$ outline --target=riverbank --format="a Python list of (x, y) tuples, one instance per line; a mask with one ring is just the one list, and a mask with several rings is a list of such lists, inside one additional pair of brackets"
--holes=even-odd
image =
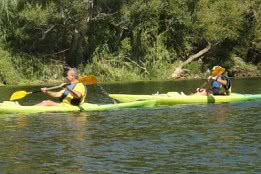
[[(151, 78), (145, 77), (147, 78), (141, 78), (141, 77), (137, 79), (127, 78), (129, 79), (123, 81), (124, 77), (123, 75), (120, 79), (122, 80), (116, 80), (119, 78), (114, 79), (111, 77), (107, 80), (104, 76), (100, 77), (99, 75), (97, 76), (95, 75), (99, 82), (105, 83), (110, 82), (122, 82), (141, 81), (149, 81), (170, 80), (184, 80), (201, 79), (205, 79), (208, 77), (208, 73), (204, 72), (200, 72), (202, 73), (192, 74), (194, 75), (188, 74), (183, 76), (177, 79), (163, 78), (157, 77)], [(259, 68), (259, 71), (257, 66), (254, 68), (258, 70), (256, 71), (252, 69), (252, 71), (242, 69), (238, 67), (234, 67), (229, 70), (228, 69), (228, 73), (229, 77), (237, 79), (248, 78), (256, 78), (261, 77), (261, 72)], [(63, 82), (63, 76), (59, 79), (51, 79), (51, 76), (50, 79), (40, 80), (32, 79), (21, 79), (20, 78), (19, 83), (11, 84), (13, 83), (9, 84), (0, 83), (0, 86), (11, 85), (19, 86), (28, 85), (33, 86), (42, 85), (46, 85), (46, 84), (50, 85), (54, 85), (59, 84)], [(94, 72), (92, 73), (93, 72), (86, 74), (85, 73), (81, 73), (82, 75), (95, 74)]]
[[(0, 86), (37, 86), (41, 86), (45, 85), (50, 86), (59, 84), (64, 82), (61, 80), (53, 80), (41, 81), (35, 80), (33, 81), (27, 82), (25, 81), (21, 83), (15, 84), (6, 84), (0, 83)], [(243, 72), (241, 75), (239, 72), (237, 76), (230, 77), (233, 79), (250, 79), (259, 78), (261, 77), (260, 74), (258, 75), (251, 74), (247, 72)], [(192, 77), (184, 77), (177, 79), (162, 79), (160, 80), (173, 81), (180, 81), (198, 79), (206, 79), (206, 77), (203, 77), (203, 73), (200, 75), (196, 74), (194, 78)], [(135, 79), (127, 81), (106, 81), (100, 81), (98, 75), (97, 78), (99, 81), (99, 83), (115, 83), (120, 82), (118, 83), (126, 82), (130, 82), (147, 81), (161, 81), (158, 79), (145, 79), (135, 80)]]
[[(261, 77), (261, 64), (254, 65), (254, 64), (245, 62), (239, 57), (233, 57), (227, 61), (220, 64), (212, 62), (204, 62), (200, 59), (187, 65), (183, 68), (183, 72), (179, 78), (171, 78), (171, 75), (177, 66), (181, 63), (180, 59), (173, 63), (163, 62), (157, 62), (157, 64), (150, 64), (146, 66), (139, 66), (133, 62), (123, 61), (115, 63), (111, 60), (100, 59), (84, 65), (79, 65), (78, 70), (80, 75), (89, 75), (91, 74), (96, 76), (99, 82), (125, 82), (136, 81), (159, 80), (175, 80), (180, 79), (184, 80), (189, 79), (206, 79), (210, 74), (211, 68), (215, 65), (219, 65), (225, 68), (226, 72), (229, 77), (239, 78), (246, 77), (248, 78), (253, 77)], [(44, 60), (33, 57), (17, 55), (13, 57), (8, 51), (1, 50), (0, 69), (0, 85), (34, 85), (57, 84), (61, 83), (64, 78), (64, 72), (66, 67), (64, 62), (51, 61), (45, 62)]]

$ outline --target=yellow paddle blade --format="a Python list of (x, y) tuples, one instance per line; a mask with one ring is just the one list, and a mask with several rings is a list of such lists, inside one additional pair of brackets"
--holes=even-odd
[(11, 95), (10, 100), (11, 101), (17, 100), (23, 98), (30, 93), (26, 92), (27, 91), (17, 91), (15, 92)]
[(94, 84), (98, 82), (96, 77), (93, 75), (88, 75), (80, 77), (79, 82), (83, 83), (85, 85), (90, 85)]

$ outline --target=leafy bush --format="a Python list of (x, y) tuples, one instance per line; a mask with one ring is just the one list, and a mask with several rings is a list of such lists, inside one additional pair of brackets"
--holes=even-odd
[(142, 77), (139, 69), (132, 65), (132, 63), (125, 60), (124, 59), (123, 55), (114, 55), (110, 54), (103, 49), (104, 50), (100, 53), (96, 52), (92, 63), (84, 66), (82, 65), (80, 68), (80, 72), (82, 72), (85, 74), (92, 74), (96, 75), (99, 79), (101, 81), (123, 81), (134, 80), (138, 80)]
[(1, 48), (0, 49), (0, 83), (7, 84), (18, 84), (20, 80), (20, 76), (18, 72), (13, 66), (11, 60), (11, 55), (6, 51)]
[[(13, 64), (15, 68), (18, 72), (20, 72), (24, 82), (29, 83), (41, 82), (45, 81), (60, 80), (63, 78), (64, 66), (64, 64), (60, 62), (55, 62), (47, 61), (42, 58), (43, 59), (33, 57), (29, 55), (23, 54), (24, 55), (19, 54), (21, 55), (16, 55), (12, 58)], [(27, 81), (30, 80), (29, 82)]]

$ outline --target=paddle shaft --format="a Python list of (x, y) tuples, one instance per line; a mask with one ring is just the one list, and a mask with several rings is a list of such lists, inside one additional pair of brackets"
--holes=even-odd
[(204, 84), (199, 88), (201, 88), (205, 87), (208, 83), (208, 81), (204, 82)]
[[(87, 76), (82, 76), (79, 80), (79, 82), (84, 84), (85, 85), (91, 85), (97, 83), (97, 80), (95, 76), (93, 75), (89, 75)], [(47, 90), (53, 90), (61, 88), (66, 86), (66, 84), (62, 84), (62, 85), (55, 86), (53, 87), (47, 88)], [(29, 92), (29, 94), (33, 93), (37, 93), (42, 91), (40, 90), (35, 90), (37, 91)]]
[[(17, 91), (12, 94), (10, 98), (11, 101), (17, 100), (23, 98), (28, 95), (31, 94), (40, 92), (43, 90), (37, 90), (35, 91), (28, 92), (26, 91)], [(97, 83), (97, 80), (95, 76), (93, 75), (89, 75), (87, 76), (82, 76), (77, 82), (77, 83), (81, 83), (85, 85), (91, 85)], [(45, 89), (47, 90), (53, 90), (65, 87), (68, 84), (61, 84), (61, 85), (48, 88)]]
[(114, 104), (118, 103), (116, 100), (110, 97), (109, 96), (109, 94), (101, 85), (97, 84), (97, 85), (101, 90), (102, 94), (103, 94), (110, 98), (113, 102)]
[[(53, 90), (58, 89), (64, 87), (60, 85), (58, 86), (51, 87), (49, 88), (45, 88), (49, 91), (50, 90)], [(41, 90), (35, 90), (37, 91), (28, 92), (28, 94), (31, 94), (41, 92)]]

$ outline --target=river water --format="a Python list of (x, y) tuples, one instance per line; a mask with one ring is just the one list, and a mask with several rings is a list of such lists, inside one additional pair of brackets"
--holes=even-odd
[[(260, 128), (261, 102), (254, 102), (193, 105), (180, 105), (152, 108), (130, 109), (96, 112), (66, 113), (18, 114), (0, 114), (0, 173), (194, 173), (261, 173)], [(196, 87), (200, 86), (205, 82), (198, 80), (188, 80), (184, 81), (173, 81), (122, 83), (101, 84), (108, 93), (150, 94), (158, 92), (162, 93), (170, 91), (182, 91), (188, 94), (194, 91)], [(233, 80), (233, 92), (254, 94), (261, 93), (261, 78), (253, 78), (251, 79), (241, 79)], [(112, 103), (112, 100), (101, 93), (101, 89), (96, 85), (89, 87), (88, 103)], [(39, 86), (30, 87), (26, 86), (10, 87), (0, 87), (0, 101), (8, 100), (11, 94), (17, 90), (38, 90)], [(34, 104), (48, 98), (39, 93), (25, 97), (20, 103), (27, 105)]]

